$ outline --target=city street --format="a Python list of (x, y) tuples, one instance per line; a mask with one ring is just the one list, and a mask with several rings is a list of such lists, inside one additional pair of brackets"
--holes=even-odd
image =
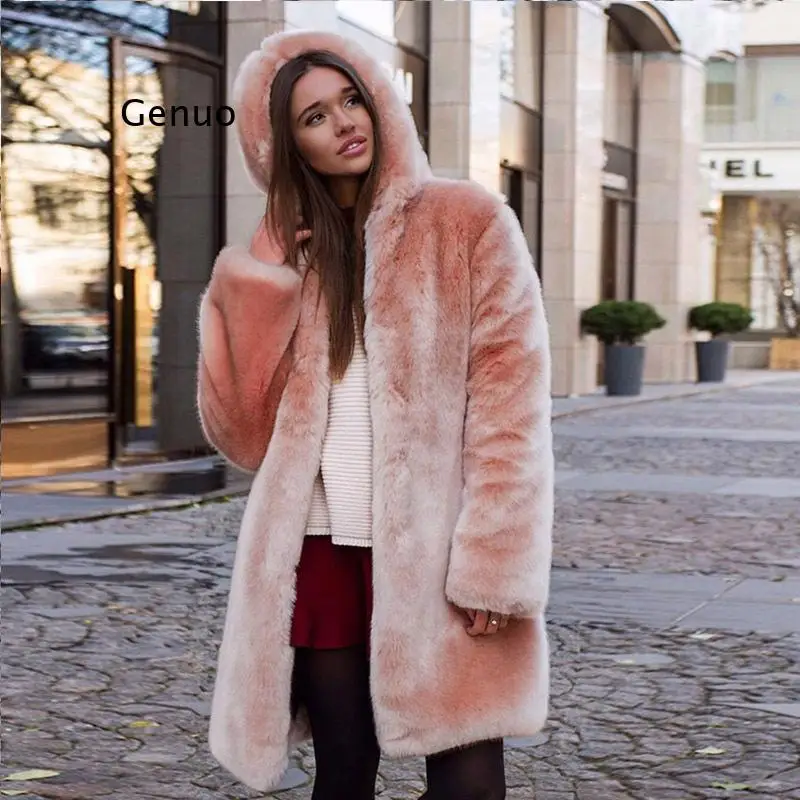
[[(702, 800), (706, 798), (800, 799), (800, 375), (772, 383), (564, 416), (556, 421), (558, 488), (552, 599), (549, 615), (553, 667), (551, 717), (540, 737), (507, 742), (508, 797), (518, 800)], [(239, 784), (215, 764), (206, 747), (207, 716), (235, 541), (244, 501), (238, 497), (181, 509), (9, 532), (3, 541), (3, 756), (0, 786), (0, 796), (62, 800), (228, 800), (263, 797)], [(423, 759), (382, 762), (378, 795), (383, 800), (411, 800), (423, 791)], [(304, 784), (274, 795), (283, 800), (308, 800), (314, 753), (310, 746), (297, 753), (286, 784)]]

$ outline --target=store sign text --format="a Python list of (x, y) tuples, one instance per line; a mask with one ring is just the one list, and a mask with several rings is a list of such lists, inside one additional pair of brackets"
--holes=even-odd
[(715, 171), (720, 170), (725, 177), (732, 178), (745, 178), (749, 177), (764, 178), (770, 178), (774, 177), (774, 173), (766, 171), (762, 164), (761, 159), (745, 160), (747, 159), (728, 159), (718, 163), (716, 160), (712, 159), (708, 163), (709, 168)]
[(733, 148), (727, 149), (705, 149), (702, 155), (702, 163), (709, 171), (715, 191), (737, 193), (784, 191), (797, 193), (800, 189), (800, 148), (765, 147), (751, 148)]

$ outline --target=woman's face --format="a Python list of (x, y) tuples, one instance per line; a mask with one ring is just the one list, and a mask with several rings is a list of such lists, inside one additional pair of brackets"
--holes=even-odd
[(322, 175), (347, 177), (360, 176), (367, 172), (373, 160), (374, 146), (373, 125), (368, 112), (355, 87), (347, 77), (335, 69), (324, 67), (315, 67), (302, 76), (295, 84), (291, 100), (292, 128), (298, 149), (312, 168)]

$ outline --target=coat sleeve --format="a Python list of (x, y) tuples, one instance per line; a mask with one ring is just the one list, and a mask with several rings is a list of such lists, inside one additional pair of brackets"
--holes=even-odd
[(504, 205), (496, 214), (474, 247), (470, 268), (472, 316), (464, 442), (464, 498), (453, 539), (445, 587), (447, 599), (459, 607), (530, 617), (542, 614), (547, 604), (551, 569), (554, 492), (554, 461), (551, 425), (551, 368), (548, 331), (540, 285), (522, 231), (511, 209)]
[(254, 472), (263, 460), (273, 429), (278, 406), (289, 372), (291, 360), (289, 345), (299, 319), (302, 282), (302, 275), (286, 265), (268, 264), (256, 257), (264, 232), (260, 227), (250, 248), (234, 245), (224, 248), (216, 258), (210, 282), (201, 299), (198, 318), (199, 350), (197, 389), (197, 407), (202, 428), (207, 441), (230, 462), (244, 471)]

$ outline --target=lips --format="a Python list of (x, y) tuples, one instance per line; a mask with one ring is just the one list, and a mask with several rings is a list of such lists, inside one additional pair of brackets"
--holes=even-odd
[(362, 148), (362, 147), (367, 141), (365, 137), (360, 135), (351, 137), (344, 142), (337, 152), (337, 155), (344, 155), (350, 152), (356, 152)]

